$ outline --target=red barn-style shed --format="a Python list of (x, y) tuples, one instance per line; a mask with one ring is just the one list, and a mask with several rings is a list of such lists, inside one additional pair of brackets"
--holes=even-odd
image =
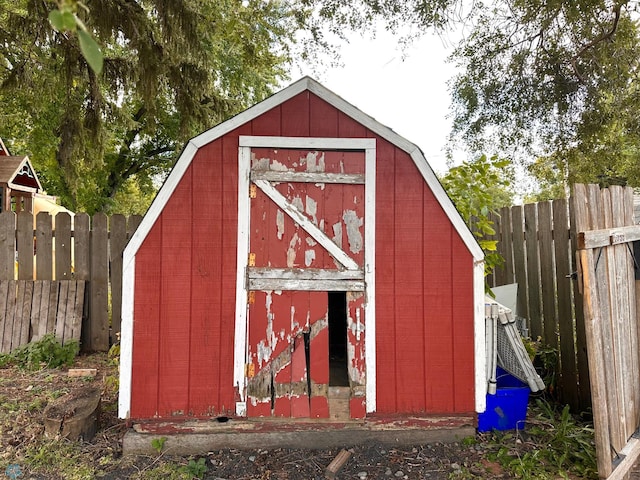
[(156, 418), (202, 418), (220, 416), (322, 418), (340, 420), (389, 415), (473, 414), (484, 410), (486, 389), (485, 366), (483, 253), (418, 148), (307, 76), (244, 112), (190, 140), (125, 251), (119, 416), (136, 420)]

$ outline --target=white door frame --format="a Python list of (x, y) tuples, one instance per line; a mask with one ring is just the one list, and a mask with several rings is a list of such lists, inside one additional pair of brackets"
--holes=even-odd
[(248, 297), (247, 270), (250, 236), (250, 195), (251, 148), (274, 148), (319, 151), (328, 150), (363, 151), (365, 155), (365, 245), (364, 249), (365, 317), (366, 397), (366, 412), (371, 413), (376, 411), (376, 339), (375, 316), (375, 210), (376, 164), (376, 138), (332, 138), (300, 137), (246, 136), (239, 136), (239, 142), (237, 260), (236, 299), (234, 343), (234, 386), (240, 395), (240, 401), (236, 403), (236, 416), (246, 416), (246, 388), (245, 365), (247, 357)]

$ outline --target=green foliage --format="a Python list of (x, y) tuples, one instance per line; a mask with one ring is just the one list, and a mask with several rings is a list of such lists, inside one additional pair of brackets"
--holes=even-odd
[(154, 438), (151, 440), (151, 444), (152, 448), (158, 452), (159, 455), (162, 451), (164, 447), (165, 443), (167, 439), (166, 437), (160, 437), (158, 438)]
[(53, 28), (59, 32), (71, 32), (77, 34), (81, 51), (90, 68), (97, 74), (101, 73), (103, 66), (103, 56), (99, 46), (88, 32), (86, 27), (76, 14), (78, 7), (81, 7), (87, 10), (86, 6), (83, 3), (76, 0), (60, 0), (58, 3), (58, 9), (50, 11), (48, 18)]
[(85, 454), (76, 447), (74, 443), (70, 442), (63, 442), (56, 440), (45, 440), (33, 444), (25, 451), (24, 461), (28, 464), (31, 469), (35, 469), (40, 472), (71, 480), (83, 480), (89, 478), (96, 478), (96, 473), (95, 468), (90, 464), (84, 461)]
[(567, 478), (571, 475), (578, 475), (584, 478), (597, 478), (597, 469), (595, 453), (594, 432), (592, 426), (580, 422), (571, 415), (567, 406), (559, 410), (551, 404), (542, 400), (537, 400), (534, 407), (530, 407), (530, 413), (526, 433), (528, 442), (532, 447), (526, 452), (514, 448), (514, 444), (522, 441), (511, 432), (492, 432), (487, 440), (495, 447), (489, 457), (492, 461), (496, 461), (517, 478), (534, 480), (560, 477)]
[[(313, 8), (287, 2), (168, 0), (113, 2), (90, 2), (88, 10), (75, 0), (62, 0), (58, 3), (0, 0), (0, 105), (0, 134), (12, 153), (29, 155), (48, 193), (59, 196), (63, 205), (75, 211), (119, 213), (121, 202), (124, 210), (140, 212), (149, 204), (149, 197), (171, 168), (186, 140), (271, 94), (287, 75), (287, 68), (298, 58), (311, 58), (315, 51), (323, 52), (326, 44), (320, 31), (311, 22)], [(98, 49), (87, 43), (88, 35), (102, 45), (103, 69), (99, 75), (90, 63)], [(76, 34), (67, 34), (67, 29), (75, 27)]]
[(500, 207), (512, 205), (512, 194), (509, 189), (511, 184), (512, 173), (510, 169), (511, 164), (509, 160), (483, 155), (475, 160), (466, 162), (452, 168), (440, 179), (442, 184), (464, 220), (469, 225), (485, 254), (485, 274), (489, 273), (503, 261), (497, 250), (497, 241), (486, 238), (495, 234), (494, 223), (489, 217), (490, 213), (497, 213)]
[(119, 389), (119, 377), (120, 355), (120, 343), (118, 342), (112, 345), (109, 350), (107, 356), (109, 363), (117, 368), (115, 375), (110, 375), (104, 378), (104, 385), (106, 390), (110, 390), (115, 394)]
[(47, 334), (37, 341), (21, 346), (7, 354), (0, 354), (0, 366), (15, 365), (30, 370), (36, 370), (42, 368), (56, 368), (71, 364), (79, 351), (79, 345), (77, 341), (70, 341), (63, 345), (57, 340), (53, 334)]
[(197, 461), (190, 459), (187, 465), (180, 469), (185, 473), (189, 474), (191, 478), (195, 478), (202, 479), (208, 470), (208, 468), (205, 463), (206, 462), (205, 458), (199, 458)]

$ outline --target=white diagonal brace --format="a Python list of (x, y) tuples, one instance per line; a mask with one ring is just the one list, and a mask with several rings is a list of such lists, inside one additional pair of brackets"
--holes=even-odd
[(255, 180), (254, 183), (275, 203), (323, 247), (341, 264), (348, 270), (359, 270), (358, 264), (340, 248), (321, 230), (310, 220), (306, 217), (266, 180)]

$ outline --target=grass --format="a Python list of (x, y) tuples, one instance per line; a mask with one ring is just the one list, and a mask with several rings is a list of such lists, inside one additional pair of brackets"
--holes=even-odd
[[(74, 366), (81, 368), (98, 368), (97, 378), (69, 378), (63, 370), (49, 367), (56, 359), (37, 360), (38, 369), (33, 369), (35, 354), (21, 356), (27, 364), (23, 365), (15, 357), (0, 369), (0, 476), (11, 464), (21, 467), (22, 478), (41, 477), (52, 479), (87, 479), (117, 473), (118, 478), (175, 480), (203, 478), (214, 463), (201, 458), (168, 457), (160, 440), (155, 441), (156, 454), (151, 456), (122, 457), (121, 440), (127, 427), (116, 418), (118, 354), (115, 350), (107, 354), (98, 354), (74, 359)], [(592, 426), (569, 414), (569, 410), (542, 400), (534, 400), (530, 405), (525, 431), (483, 433), (466, 439), (454, 448), (453, 460), (461, 465), (449, 477), (454, 480), (494, 478), (501, 476), (534, 480), (553, 478), (597, 478)], [(101, 429), (90, 443), (45, 438), (41, 419), (45, 407), (58, 398), (88, 383), (102, 389)], [(33, 347), (32, 352), (61, 351), (57, 349)], [(467, 463), (455, 459), (457, 453), (472, 459)], [(60, 355), (66, 364), (68, 360), (67, 351)], [(272, 472), (272, 478), (277, 478), (278, 472)], [(381, 461), (389, 461), (388, 455)]]

